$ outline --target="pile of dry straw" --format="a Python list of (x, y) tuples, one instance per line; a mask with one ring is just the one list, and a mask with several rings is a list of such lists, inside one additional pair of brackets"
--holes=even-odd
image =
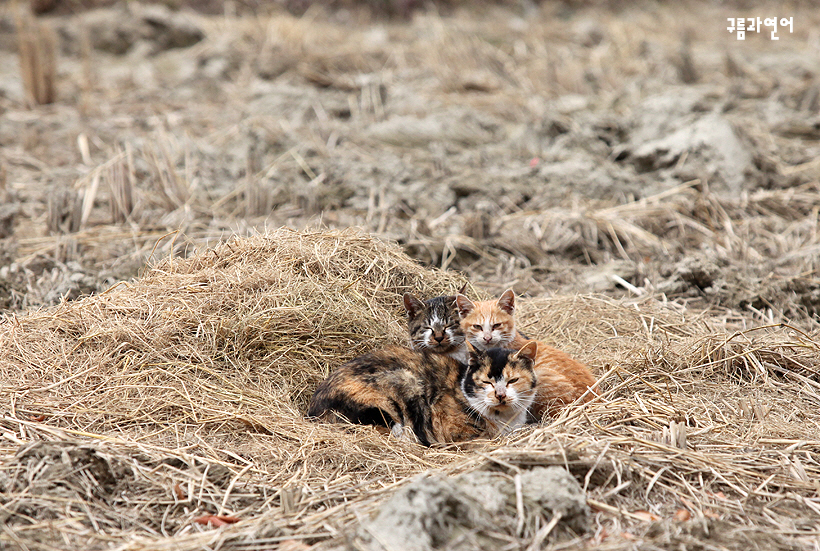
[[(287, 540), (327, 546), (343, 541), (345, 533), (409, 476), (432, 469), (451, 474), (494, 464), (506, 469), (535, 464), (566, 464), (579, 477), (595, 513), (586, 536), (605, 549), (627, 548), (636, 536), (658, 544), (708, 537), (708, 526), (719, 522), (733, 542), (765, 533), (776, 549), (818, 536), (807, 520), (819, 512), (820, 448), (820, 349), (813, 337), (790, 327), (766, 327), (734, 333), (714, 318), (647, 298), (619, 302), (597, 297), (559, 297), (519, 301), (521, 329), (586, 361), (604, 381), (601, 398), (544, 426), (523, 431), (507, 440), (428, 449), (392, 440), (367, 427), (315, 424), (302, 418), (311, 391), (329, 371), (355, 355), (384, 344), (407, 342), (400, 296), (407, 290), (426, 297), (452, 292), (464, 282), (460, 275), (427, 269), (412, 261), (396, 246), (354, 231), (294, 231), (281, 229), (261, 237), (233, 240), (185, 259), (169, 258), (152, 267), (143, 277), (102, 294), (0, 322), (0, 394), (2, 400), (0, 486), (3, 497), (1, 544), (28, 548), (198, 549), (226, 544), (243, 549), (263, 549)], [(203, 514), (233, 515), (241, 522), (218, 530), (194, 522)], [(527, 534), (507, 534), (512, 545), (527, 546)]]

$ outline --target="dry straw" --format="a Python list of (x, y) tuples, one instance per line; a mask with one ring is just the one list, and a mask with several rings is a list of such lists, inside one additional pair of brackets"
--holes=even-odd
[(17, 9), (16, 26), (17, 33), (21, 75), (27, 98), (27, 102), (31, 106), (54, 103), (56, 97), (56, 49), (57, 43), (55, 33), (46, 25), (35, 22), (30, 14), (20, 15)]
[[(759, 535), (774, 549), (801, 545), (818, 536), (812, 523), (819, 509), (820, 402), (817, 337), (783, 325), (733, 332), (718, 318), (647, 298), (630, 302), (587, 296), (519, 301), (524, 331), (573, 352), (605, 379), (600, 395), (587, 405), (501, 441), (426, 449), (394, 440), (370, 428), (315, 424), (301, 417), (315, 383), (352, 356), (385, 343), (406, 341), (400, 297), (407, 290), (427, 297), (453, 291), (464, 281), (456, 274), (426, 269), (409, 259), (400, 248), (356, 231), (296, 231), (281, 229), (264, 236), (236, 239), (185, 258), (168, 258), (151, 267), (143, 277), (100, 294), (0, 323), (0, 371), (3, 407), (0, 488), (3, 494), (1, 545), (31, 549), (92, 548), (193, 550), (205, 548), (270, 549), (286, 541), (326, 547), (342, 544), (352, 528), (408, 477), (431, 469), (450, 474), (484, 467), (512, 473), (531, 465), (564, 464), (583, 484), (596, 515), (583, 539), (604, 549), (628, 549), (637, 537), (653, 545), (704, 542), (717, 529), (734, 543)], [(217, 530), (194, 522), (204, 515), (234, 515), (241, 522)], [(504, 535), (511, 548), (526, 548), (534, 542), (514, 533)], [(671, 521), (682, 510), (691, 520)], [(567, 544), (547, 539), (548, 549)], [(546, 527), (551, 516), (536, 521)]]

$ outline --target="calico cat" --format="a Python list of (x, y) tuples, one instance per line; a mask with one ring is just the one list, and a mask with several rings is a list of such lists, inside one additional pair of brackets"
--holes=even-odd
[[(563, 352), (540, 342), (530, 341), (515, 330), (514, 316), (515, 298), (512, 290), (506, 290), (498, 300), (473, 302), (461, 294), (457, 295), (456, 301), (461, 319), (461, 327), (467, 341), (476, 348), (485, 349), (493, 347), (502, 347), (518, 350), (529, 342), (536, 343), (536, 349), (533, 368), (537, 378), (536, 395), (530, 411), (534, 420), (540, 421), (545, 414), (552, 416), (584, 394), (589, 387), (594, 387), (596, 380), (587, 367)], [(590, 400), (594, 396), (589, 392), (584, 401)]]
[(464, 441), (474, 438), (486, 429), (484, 420), (471, 410), (460, 388), (460, 382), (467, 370), (467, 366), (444, 355), (416, 351), (400, 346), (388, 346), (357, 357), (335, 370), (329, 377), (319, 384), (311, 399), (307, 416), (330, 422), (344, 421), (388, 427), (395, 436), (407, 436), (405, 431), (410, 430), (421, 444), (428, 446), (434, 443)]
[(404, 437), (409, 429), (425, 447), (435, 443), (466, 441), (481, 436), (495, 436), (508, 433), (525, 423), (528, 408), (535, 394), (535, 374), (533, 370), (535, 346), (531, 343), (518, 352), (503, 349), (481, 350), (470, 347), (468, 363), (464, 364), (443, 355), (415, 351), (399, 346), (390, 346), (359, 356), (336, 370), (318, 386), (311, 399), (307, 416), (329, 422), (345, 421), (387, 427), (394, 436)]
[(481, 351), (468, 344), (469, 354), (469, 362), (467, 370), (461, 381), (461, 389), (470, 406), (485, 419), (490, 436), (505, 435), (524, 425), (527, 420), (528, 410), (533, 403), (536, 393), (536, 375), (533, 368), (536, 352), (536, 343), (532, 340), (518, 351), (496, 348)]
[[(467, 349), (464, 345), (465, 340), (460, 324), (460, 320), (456, 305), (456, 295), (441, 296), (422, 301), (409, 293), (405, 293), (403, 297), (404, 306), (407, 313), (408, 326), (411, 342), (414, 349), (420, 351), (425, 351), (449, 356), (462, 363), (467, 363), (468, 359)], [(467, 285), (458, 291), (463, 293)]]

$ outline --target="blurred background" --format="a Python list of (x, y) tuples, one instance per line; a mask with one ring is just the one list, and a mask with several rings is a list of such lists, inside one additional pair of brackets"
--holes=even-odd
[[(0, 4), (0, 309), (8, 313), (102, 291), (117, 281), (134, 277), (153, 259), (186, 254), (230, 237), (282, 226), (358, 227), (396, 241), (423, 264), (458, 270), (494, 292), (511, 286), (521, 294), (602, 293), (613, 296), (655, 295), (720, 310), (727, 317), (814, 324), (820, 303), (817, 277), (820, 152), (820, 12), (816, 3), (440, 1), (174, 0), (150, 3), (116, 0), (22, 0)], [(743, 17), (745, 37), (726, 28)]]

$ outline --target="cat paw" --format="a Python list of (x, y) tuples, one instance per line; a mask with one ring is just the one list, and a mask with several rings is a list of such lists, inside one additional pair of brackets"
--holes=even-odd
[(395, 423), (391, 428), (391, 435), (403, 441), (414, 443), (418, 443), (418, 440), (415, 434), (411, 428), (401, 424), (402, 423)]

